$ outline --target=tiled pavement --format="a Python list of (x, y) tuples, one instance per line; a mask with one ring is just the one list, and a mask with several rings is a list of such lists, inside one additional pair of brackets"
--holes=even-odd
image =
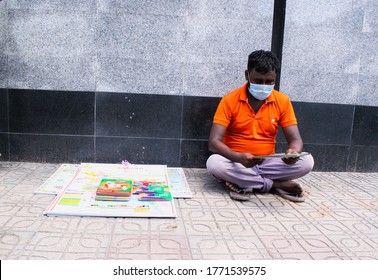
[(60, 164), (0, 162), (0, 259), (54, 259), (178, 259), (192, 260), (235, 259), (257, 259), (261, 260), (276, 259), (378, 259), (378, 173), (326, 173), (314, 172), (299, 180), (306, 193), (306, 203), (296, 204), (270, 194), (257, 195), (249, 202), (238, 202), (230, 199), (224, 187), (212, 179), (204, 169), (184, 169), (193, 195), (193, 199), (177, 199), (176, 204), (178, 217), (174, 219), (139, 218), (47, 217), (42, 214), (54, 197), (46, 195), (33, 195), (34, 190), (53, 174)]

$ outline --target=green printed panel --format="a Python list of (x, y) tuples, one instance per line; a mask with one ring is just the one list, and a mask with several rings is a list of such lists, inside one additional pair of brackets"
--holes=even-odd
[(66, 194), (60, 199), (59, 204), (61, 205), (65, 205), (78, 206), (80, 203), (81, 199), (81, 195), (79, 194)]

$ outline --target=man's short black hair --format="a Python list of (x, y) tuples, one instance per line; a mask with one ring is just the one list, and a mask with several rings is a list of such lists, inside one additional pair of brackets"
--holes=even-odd
[(248, 58), (248, 64), (247, 69), (250, 73), (254, 68), (257, 72), (264, 74), (271, 71), (275, 71), (277, 73), (279, 69), (279, 61), (275, 54), (269, 51), (259, 50), (258, 50), (251, 53)]

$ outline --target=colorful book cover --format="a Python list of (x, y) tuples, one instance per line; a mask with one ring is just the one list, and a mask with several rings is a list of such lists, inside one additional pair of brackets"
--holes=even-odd
[(100, 183), (96, 192), (96, 195), (103, 196), (115, 196), (130, 197), (132, 193), (133, 184), (132, 180), (119, 179), (115, 178), (103, 178)]
[(172, 200), (172, 196), (170, 192), (164, 192), (162, 193), (141, 193), (138, 195), (138, 199), (142, 201), (168, 201)]
[(151, 184), (147, 186), (134, 186), (133, 191), (133, 193), (137, 194), (142, 193), (163, 193), (170, 190), (168, 186), (161, 186), (151, 185)]

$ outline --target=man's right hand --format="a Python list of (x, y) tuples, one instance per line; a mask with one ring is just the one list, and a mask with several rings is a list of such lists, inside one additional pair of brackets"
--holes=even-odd
[(248, 153), (240, 153), (240, 158), (239, 163), (240, 163), (247, 168), (249, 168), (253, 167), (258, 164), (260, 164), (265, 160), (263, 159), (254, 159), (254, 156), (252, 154)]

